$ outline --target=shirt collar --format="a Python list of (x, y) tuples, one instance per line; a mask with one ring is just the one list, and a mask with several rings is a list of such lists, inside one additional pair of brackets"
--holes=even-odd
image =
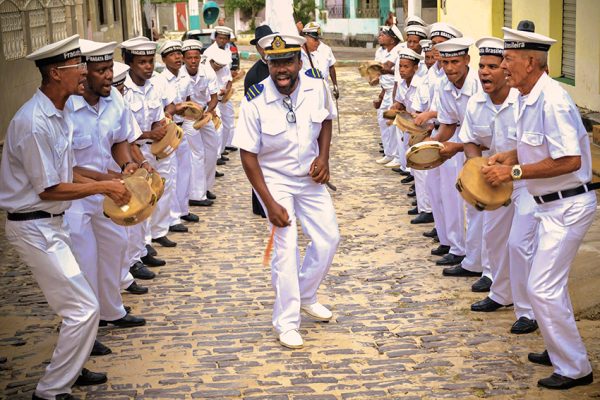
[(527, 98), (525, 102), (526, 105), (531, 105), (535, 103), (539, 97), (542, 91), (549, 81), (552, 79), (544, 72), (538, 80), (532, 89)]
[(126, 76), (125, 82), (124, 84), (127, 88), (136, 92), (144, 94), (148, 85), (150, 81), (151, 80), (146, 80), (144, 86), (142, 87), (138, 86), (132, 79), (129, 73)]
[(57, 116), (61, 117), (62, 116), (61, 112), (57, 109), (49, 98), (38, 88), (36, 94), (42, 109), (45, 115), (49, 117), (53, 116)]

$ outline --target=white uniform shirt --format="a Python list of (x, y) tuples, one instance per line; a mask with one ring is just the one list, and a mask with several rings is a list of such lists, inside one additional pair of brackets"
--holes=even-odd
[[(321, 41), (315, 52), (310, 53), (314, 67), (318, 69), (321, 73), (325, 81), (327, 81), (329, 77), (330, 73), (329, 69), (336, 63), (336, 59), (330, 47)], [(302, 71), (312, 68), (307, 54), (302, 48), (301, 55), (302, 60), (303, 64), (302, 67)]]
[(263, 86), (262, 92), (251, 100), (243, 99), (232, 145), (256, 154), (266, 182), (284, 182), (290, 178), (308, 176), (310, 164), (319, 155), (318, 140), (323, 120), (334, 119), (336, 115), (335, 107), (330, 95), (324, 88), (321, 79), (309, 77), (300, 73), (298, 86), (291, 96), (296, 123), (288, 122), (286, 116), (289, 112), (283, 103), (284, 95), (278, 91), (272, 79), (268, 77), (259, 84)]
[[(418, 65), (418, 69), (415, 75), (416, 76), (423, 77), (427, 75), (428, 71), (428, 69), (426, 65), (423, 60), (420, 60)], [(400, 75), (399, 64), (400, 58), (397, 58), (397, 59), (394, 66), (394, 79), (396, 83), (399, 83), (402, 79)]]
[(0, 208), (12, 213), (21, 212), (44, 211), (54, 214), (63, 213), (70, 205), (70, 201), (42, 201), (39, 196), (45, 189), (63, 182), (68, 183), (72, 182), (73, 157), (71, 147), (73, 128), (67, 114), (57, 109), (46, 95), (39, 88), (31, 99), (19, 109), (11, 121), (7, 130), (0, 167)]
[(422, 112), (430, 110), (435, 110), (435, 102), (437, 94), (439, 90), (439, 85), (445, 75), (443, 68), (438, 68), (437, 63), (429, 68), (420, 85), (415, 96), (413, 98), (412, 108), (419, 112)]
[(477, 73), (474, 69), (470, 68), (465, 79), (463, 86), (459, 89), (445, 77), (441, 81), (439, 87), (436, 105), (438, 113), (438, 122), (445, 124), (457, 124), (456, 130), (450, 141), (458, 142), (458, 136), (460, 133), (461, 125), (465, 115), (467, 104), (471, 97), (481, 89), (481, 85)]
[(143, 132), (150, 131), (153, 123), (164, 119), (164, 113), (161, 93), (151, 80), (146, 80), (144, 86), (137, 86), (133, 81), (128, 73), (125, 82), (125, 90), (124, 97), (130, 108), (140, 128)]
[(413, 107), (413, 99), (417, 93), (418, 89), (422, 83), (424, 78), (415, 74), (412, 79), (410, 85), (407, 85), (406, 80), (402, 79), (399, 83), (396, 90), (396, 95), (394, 101), (399, 102), (405, 106), (407, 112), (412, 113), (416, 111)]
[(574, 172), (551, 178), (525, 180), (529, 192), (536, 197), (555, 192), (574, 188), (591, 181), (592, 176), (591, 167), (591, 156), (589, 139), (576, 106), (568, 94), (559, 84), (544, 73), (527, 96), (519, 96), (517, 101), (516, 114), (517, 151), (520, 164), (529, 164), (536, 163), (549, 157), (555, 159), (567, 156), (581, 156), (581, 168)]
[[(216, 78), (219, 90), (219, 91), (225, 89), (225, 88), (229, 81), (232, 81), (232, 77), (230, 67), (226, 66), (216, 71), (214, 71)], [(207, 60), (207, 66), (210, 67), (210, 65)]]
[[(183, 68), (182, 67), (176, 77), (167, 67), (157, 76), (152, 78), (152, 82), (156, 85), (163, 94), (162, 98), (163, 108), (172, 103), (177, 104), (184, 102), (190, 96), (192, 91), (191, 80), (186, 74), (182, 73)], [(173, 116), (175, 122), (182, 122), (184, 117), (177, 115)]]
[(110, 169), (114, 168), (114, 162), (111, 151), (113, 144), (121, 142), (134, 142), (137, 138), (138, 134), (132, 121), (131, 114), (117, 89), (113, 87), (108, 97), (100, 97), (98, 104), (98, 110), (87, 103), (83, 96), (71, 96), (67, 102), (65, 109), (69, 114), (74, 126), (72, 145), (75, 165), (81, 167), (98, 172), (105, 173)]
[(219, 88), (216, 75), (214, 71), (210, 65), (203, 64), (199, 64), (198, 70), (195, 76), (190, 75), (186, 68), (182, 68), (182, 72), (186, 74), (190, 78), (191, 84), (191, 99), (195, 102), (206, 107), (210, 100), (212, 94), (216, 94), (219, 92)]
[[(388, 62), (395, 64), (397, 59), (397, 51), (394, 49), (388, 52), (385, 48), (381, 48), (384, 50), (378, 54), (375, 55), (380, 57), (374, 59), (384, 65)], [(382, 88), (386, 90), (392, 89), (394, 85), (394, 74), (382, 74), (379, 81)]]

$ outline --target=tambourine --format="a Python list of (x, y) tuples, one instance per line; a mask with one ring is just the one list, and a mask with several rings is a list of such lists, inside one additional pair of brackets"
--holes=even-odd
[(372, 64), (367, 67), (366, 69), (367, 79), (368, 81), (371, 86), (375, 86), (379, 84), (379, 80), (382, 72), (383, 67), (381, 63), (375, 63), (377, 64)]
[(183, 116), (188, 119), (194, 120), (198, 120), (202, 118), (204, 113), (203, 109), (197, 104), (193, 102), (185, 102), (181, 104), (183, 104), (185, 108), (183, 112)]
[(508, 206), (511, 202), (511, 198), (513, 190), (513, 184), (511, 180), (498, 186), (493, 186), (486, 181), (481, 170), (483, 166), (488, 166), (488, 159), (485, 157), (475, 157), (467, 160), (459, 174), (456, 183), (456, 187), (464, 200), (475, 208), (480, 211), (489, 210), (487, 211), (495, 210), (503, 206)]
[(229, 101), (233, 95), (234, 92), (233, 87), (229, 87), (231, 88), (227, 91), (225, 93), (219, 101), (222, 103), (225, 103)]
[(440, 151), (445, 147), (442, 143), (435, 141), (426, 141), (413, 145), (406, 153), (407, 163), (408, 167), (418, 170), (428, 170), (437, 167), (443, 163), (444, 161), (440, 155)]
[(162, 196), (164, 192), (164, 187), (166, 180), (156, 171), (149, 173), (146, 169), (142, 168), (138, 168), (131, 176), (136, 177), (140, 177), (146, 180), (150, 186), (152, 190), (156, 195), (158, 201)]
[(405, 111), (397, 113), (394, 120), (394, 124), (401, 130), (409, 134), (409, 146), (412, 146), (425, 140), (430, 134), (430, 130), (427, 124), (419, 125), (415, 124), (414, 120), (411, 114)]
[(123, 183), (131, 194), (131, 198), (128, 204), (119, 207), (110, 197), (106, 196), (103, 203), (104, 214), (108, 217), (115, 223), (122, 226), (129, 226), (137, 224), (143, 221), (151, 215), (157, 200), (157, 196), (152, 190), (147, 180), (140, 176), (132, 176), (123, 179)]
[(194, 129), (198, 130), (202, 128), (206, 125), (211, 121), (212, 117), (211, 113), (206, 113), (202, 118), (194, 122), (193, 127)]
[(156, 156), (157, 160), (163, 159), (171, 155), (178, 147), (181, 142), (184, 133), (182, 129), (176, 124), (171, 122), (167, 126), (167, 132), (164, 137), (160, 141), (156, 142), (156, 141), (151, 144), (151, 153)]
[(215, 127), (215, 130), (217, 130), (221, 127), (222, 123), (221, 118), (215, 113), (212, 118), (213, 123)]

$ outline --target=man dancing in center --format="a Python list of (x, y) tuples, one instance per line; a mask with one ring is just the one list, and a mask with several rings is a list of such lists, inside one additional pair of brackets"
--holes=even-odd
[[(265, 50), (270, 76), (249, 88), (242, 104), (233, 144), (241, 149), (241, 160), (247, 176), (263, 205), (274, 233), (274, 249), (271, 267), (275, 296), (273, 323), (281, 344), (289, 348), (300, 348), (304, 344), (299, 332), (301, 310), (320, 321), (329, 321), (332, 317), (331, 311), (317, 302), (317, 290), (331, 264), (339, 242), (339, 232), (332, 200), (324, 185), (329, 179), (329, 152), (332, 128), (332, 119), (336, 117), (334, 105), (320, 78), (311, 69), (299, 75), (302, 65), (299, 52), (306, 39), (298, 36), (274, 34), (261, 38), (258, 44)], [(297, 218), (301, 223), (304, 233), (311, 239), (304, 257), (301, 261), (297, 240)]]

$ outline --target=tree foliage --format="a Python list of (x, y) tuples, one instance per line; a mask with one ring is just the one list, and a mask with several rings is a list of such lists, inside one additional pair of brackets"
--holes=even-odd
[(296, 22), (301, 21), (304, 25), (311, 21), (315, 21), (315, 17), (314, 13), (316, 6), (315, 0), (294, 0), (293, 4), (294, 12), (294, 18)]
[(251, 20), (250, 26), (253, 31), (256, 25), (255, 19), (257, 15), (261, 10), (265, 8), (266, 0), (225, 0), (225, 9), (228, 14), (233, 14), (235, 9), (239, 9), (244, 14), (250, 16)]

